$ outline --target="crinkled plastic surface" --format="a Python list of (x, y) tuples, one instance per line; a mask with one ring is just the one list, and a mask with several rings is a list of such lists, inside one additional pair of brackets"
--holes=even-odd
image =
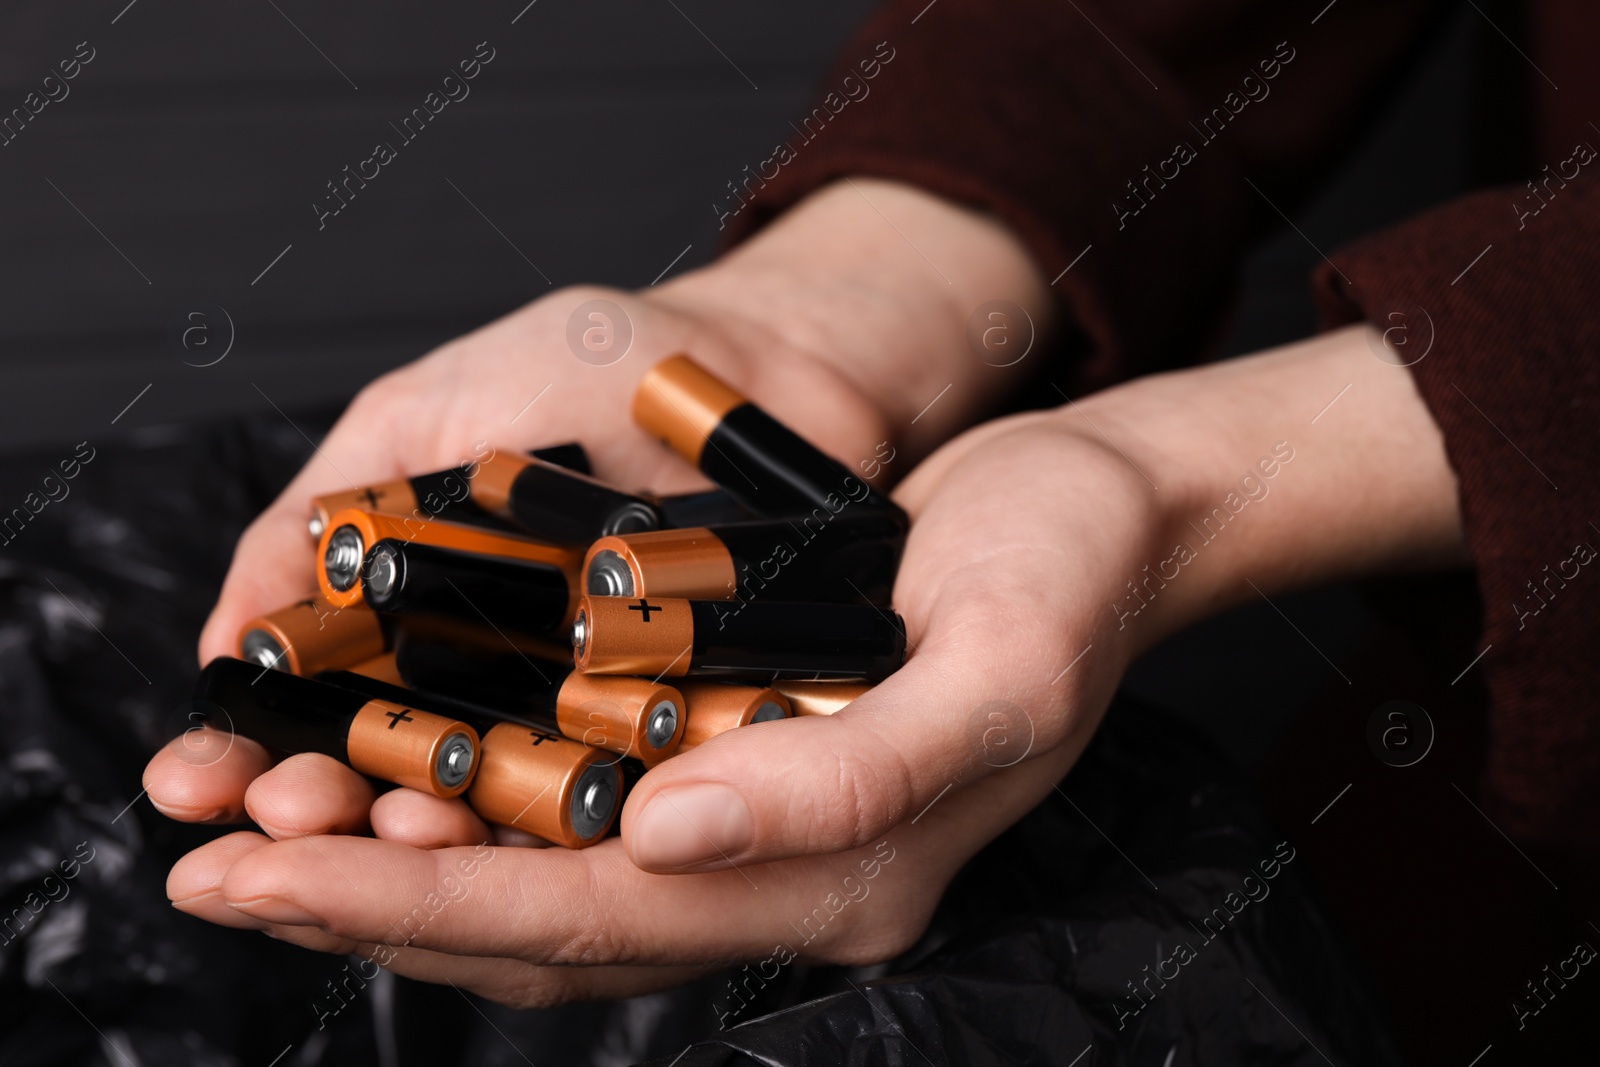
[[(171, 823), (140, 797), (140, 773), (151, 752), (184, 728), (197, 634), (241, 530), (308, 455), (307, 441), (285, 422), (173, 431), (97, 451), (64, 498), (46, 505), (0, 552), (0, 1064), (210, 1065), (419, 1064), (745, 1064), (1025, 1064), (1387, 1064), (1400, 1062), (1364, 977), (1287, 840), (1273, 829), (1245, 781), (1188, 728), (1150, 709), (1123, 701), (1059, 791), (971, 862), (948, 892), (926, 937), (903, 959), (871, 969), (787, 966), (768, 981), (733, 972), (630, 1001), (522, 1013), (388, 975), (351, 991), (345, 959), (317, 956), (248, 932), (215, 928), (171, 909), (163, 891), (167, 869), (185, 851), (228, 830)], [(1, 512), (61, 456), (43, 453), (0, 465)]]

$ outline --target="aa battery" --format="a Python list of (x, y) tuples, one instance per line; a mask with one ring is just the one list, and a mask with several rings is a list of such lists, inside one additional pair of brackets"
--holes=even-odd
[[(320, 538), (333, 514), (347, 508), (361, 508), (384, 513), (435, 517), (449, 515), (453, 520), (475, 525), (502, 526), (501, 522), (480, 509), (471, 499), (471, 485), (481, 465), (474, 461), (446, 470), (381, 483), (313, 498), (309, 530), (312, 538)], [(530, 456), (587, 475), (591, 470), (587, 454), (580, 444), (569, 443), (529, 451)]]
[(539, 563), (562, 570), (575, 590), (582, 556), (577, 550), (542, 543), (523, 538), (439, 519), (421, 519), (348, 508), (334, 514), (318, 545), (318, 584), (324, 598), (336, 608), (363, 601), (362, 568), (366, 554), (372, 546), (385, 539)]
[(405, 619), (445, 619), (480, 626), (486, 623), (502, 633), (545, 636), (562, 631), (570, 622), (575, 597), (569, 570), (547, 563), (478, 554), (388, 538), (371, 546), (360, 570), (363, 601), (375, 611)]
[(602, 538), (591, 546), (584, 564), (584, 587), (590, 595), (633, 597), (642, 596), (726, 600), (764, 597), (781, 600), (888, 603), (906, 530), (901, 516), (884, 511), (863, 510), (834, 516), (813, 527), (810, 517), (793, 521), (770, 520), (721, 526), (655, 531)]
[(316, 752), (338, 759), (362, 774), (443, 797), (457, 796), (467, 788), (477, 767), (479, 737), (472, 727), (455, 719), (356, 692), (223, 656), (211, 662), (201, 673), (196, 694), (199, 700), (222, 710), (219, 723), (272, 749), (291, 753)]
[(465, 799), (485, 821), (518, 829), (568, 848), (584, 848), (601, 840), (614, 823), (621, 805), (624, 779), (615, 756), (561, 736), (519, 724), (504, 722), (492, 726), (482, 737), (482, 765)]
[(871, 690), (873, 686), (868, 683), (843, 681), (816, 682), (781, 679), (773, 682), (773, 687), (788, 699), (794, 716), (833, 715)]
[(474, 708), (438, 694), (413, 693), (346, 671), (325, 676), (325, 682), (366, 698), (422, 704), (438, 713), (457, 715), (481, 733), (477, 773), (464, 799), (486, 821), (519, 829), (569, 848), (582, 848), (599, 840), (614, 823), (624, 788), (619, 757), (565, 737), (537, 724), (513, 721), (486, 709)]
[(776, 688), (737, 685), (717, 682), (683, 682), (679, 687), (687, 706), (687, 719), (680, 751), (695, 747), (729, 730), (759, 722), (773, 721), (789, 717), (792, 713), (789, 701)]
[(358, 603), (339, 609), (318, 596), (312, 596), (272, 613), (253, 619), (242, 627), (239, 638), (239, 659), (304, 677), (330, 670), (344, 669), (379, 656), (390, 647), (389, 630), (375, 614)]
[(872, 491), (866, 482), (807, 442), (687, 356), (678, 354), (656, 365), (643, 377), (635, 394), (632, 413), (635, 422), (695, 466), (735, 498), (758, 514), (774, 517), (820, 512), (831, 515), (849, 501), (855, 505), (899, 512), (897, 505)]
[(676, 687), (636, 677), (585, 675), (572, 670), (570, 663), (553, 663), (510, 652), (458, 647), (408, 636), (398, 644), (395, 654), (397, 672), (407, 685), (430, 694), (442, 694), (516, 718), (597, 748), (638, 759), (653, 767), (679, 750), (685, 731), (686, 699)]
[(906, 646), (903, 624), (895, 612), (867, 605), (766, 601), (732, 602), (641, 597), (636, 599), (583, 596), (572, 629), (577, 668), (586, 673), (681, 677), (735, 675), (754, 680), (852, 678), (876, 681), (885, 678), (904, 662)]
[(658, 528), (662, 519), (652, 499), (620, 491), (600, 481), (535, 458), (501, 454), (483, 463), (471, 487), (473, 502), (491, 514), (512, 521), (533, 536), (558, 544), (586, 545), (599, 536)]
[(752, 521), (760, 518), (723, 489), (717, 488), (698, 492), (661, 496), (654, 500), (664, 528), (678, 528), (712, 526)]

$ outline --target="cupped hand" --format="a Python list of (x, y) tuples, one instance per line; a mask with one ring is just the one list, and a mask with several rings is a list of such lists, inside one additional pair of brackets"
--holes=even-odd
[(168, 892), (180, 909), (217, 923), (255, 929), (323, 951), (356, 953), (405, 975), (457, 985), (519, 1007), (627, 995), (681, 983), (693, 974), (743, 960), (769, 970), (793, 959), (858, 964), (892, 958), (919, 937), (949, 880), (967, 859), (1043, 798), (1075, 760), (1103, 712), (1134, 647), (1105, 608), (1157, 543), (1157, 513), (1148, 484), (1117, 453), (1062, 417), (1028, 415), (985, 426), (936, 453), (898, 492), (915, 519), (895, 594), (913, 652), (905, 668), (837, 715), (758, 724), (730, 732), (653, 769), (634, 790), (622, 815), (622, 836), (582, 851), (508, 847), (463, 804), (396, 789), (376, 799), (355, 772), (321, 756), (295, 756), (269, 769), (259, 746), (237, 739), (219, 759), (221, 735), (202, 764), (195, 738), (177, 740), (153, 761), (146, 777), (153, 801), (181, 817), (229, 821), (247, 813), (264, 831), (235, 833), (192, 852), (170, 874)]
[[(868, 456), (885, 431), (874, 406), (812, 352), (786, 341), (782, 321), (749, 315), (725, 302), (710, 306), (687, 284), (637, 295), (598, 288), (561, 289), (370, 384), (358, 395), (297, 476), (244, 533), (199, 645), (201, 662), (235, 653), (238, 632), (252, 617), (289, 605), (315, 587), (314, 543), (306, 531), (312, 497), (447, 468), (501, 449), (517, 450), (567, 441), (583, 443), (601, 477), (630, 490), (676, 491), (704, 486), (698, 475), (630, 422), (631, 400), (640, 378), (656, 361), (685, 350), (736, 385), (766, 399), (820, 443), (843, 457)], [(633, 333), (624, 355), (569, 345), (569, 324), (576, 314), (588, 326), (585, 304), (609, 301), (593, 328)]]

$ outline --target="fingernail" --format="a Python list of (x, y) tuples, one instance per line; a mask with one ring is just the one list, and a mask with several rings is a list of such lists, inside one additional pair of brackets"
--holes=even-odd
[(695, 866), (715, 862), (718, 866), (730, 864), (754, 843), (753, 817), (741, 795), (733, 789), (720, 784), (700, 784), (665, 790), (652, 799), (631, 829), (631, 852), (639, 867), (661, 870)]
[(151, 797), (152, 806), (164, 815), (177, 821), (200, 823), (207, 823), (224, 820), (230, 813), (227, 809), (205, 809), (193, 808), (177, 805), (163, 804)]
[(220, 890), (214, 889), (185, 898), (171, 901), (173, 907), (180, 910), (188, 911), (190, 906), (213, 897), (220, 895)]
[(321, 926), (321, 919), (292, 902), (270, 896), (244, 901), (228, 901), (229, 907), (249, 916), (267, 922), (297, 926)]

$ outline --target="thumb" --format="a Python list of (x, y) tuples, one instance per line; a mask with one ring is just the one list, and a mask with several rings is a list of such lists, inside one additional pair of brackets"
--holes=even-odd
[(1057, 743), (1066, 689), (1050, 690), (1049, 673), (1037, 668), (1024, 673), (996, 660), (993, 643), (953, 636), (919, 649), (906, 666), (836, 715), (797, 718), (750, 725), (723, 734), (652, 769), (631, 793), (622, 816), (622, 836), (631, 859), (642, 869), (659, 873), (701, 871), (810, 854), (839, 852), (870, 844), (893, 825), (919, 817), (950, 790), (1038, 754)]

